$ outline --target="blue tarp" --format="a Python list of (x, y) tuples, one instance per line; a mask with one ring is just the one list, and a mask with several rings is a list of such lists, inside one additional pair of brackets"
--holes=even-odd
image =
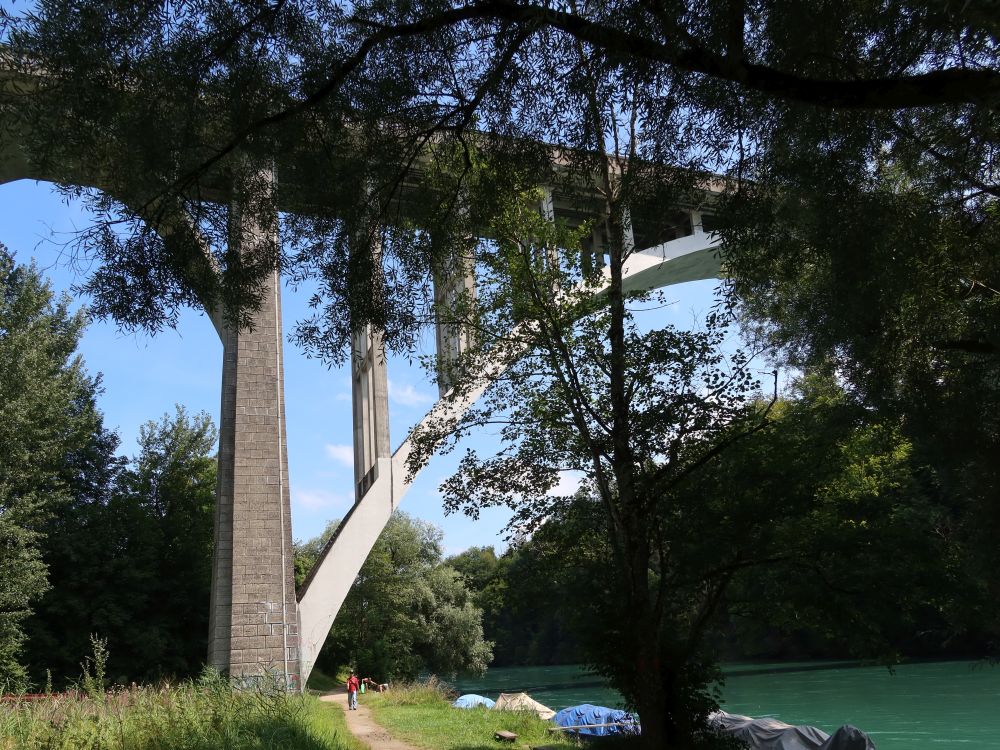
[[(563, 728), (576, 727), (586, 727), (572, 730), (584, 735), (595, 735), (600, 736), (624, 733), (638, 733), (639, 726), (632, 715), (623, 710), (615, 709), (589, 704), (581, 704), (560, 710), (551, 720)], [(613, 725), (611, 726), (594, 726), (596, 725)]]
[(475, 694), (467, 694), (461, 696), (453, 702), (452, 706), (459, 708), (473, 708), (479, 706), (483, 706), (491, 710), (495, 704), (494, 700)]

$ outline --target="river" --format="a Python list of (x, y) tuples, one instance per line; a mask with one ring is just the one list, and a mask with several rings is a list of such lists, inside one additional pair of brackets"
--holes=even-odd
[[(861, 666), (849, 663), (739, 664), (726, 665), (723, 710), (757, 717), (770, 716), (792, 724), (810, 724), (829, 732), (848, 722), (871, 734), (879, 750), (1000, 750), (1000, 668), (980, 663), (951, 661), (904, 664), (891, 673), (883, 667)], [(585, 702), (610, 706), (619, 706), (622, 698), (599, 679), (575, 666), (491, 668), (483, 678), (463, 678), (455, 685), (461, 693), (479, 693), (495, 699), (498, 693), (523, 691), (555, 710)]]

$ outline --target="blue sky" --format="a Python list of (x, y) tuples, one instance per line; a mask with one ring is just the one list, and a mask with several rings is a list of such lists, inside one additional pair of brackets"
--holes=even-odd
[[(107, 427), (118, 430), (123, 455), (134, 456), (139, 425), (173, 411), (177, 402), (193, 412), (205, 410), (219, 423), (222, 346), (207, 316), (195, 310), (187, 310), (177, 328), (154, 336), (121, 333), (112, 322), (94, 321), (87, 330), (79, 348), (91, 373), (102, 372), (105, 391), (99, 401)], [(328, 521), (342, 516), (353, 501), (352, 486), (350, 377), (347, 369), (331, 369), (309, 358), (285, 340), (286, 412), (294, 537), (305, 540), (320, 533)], [(91, 219), (81, 205), (66, 202), (49, 184), (23, 181), (0, 185), (0, 240), (23, 263), (34, 257), (56, 291), (67, 290), (81, 278), (63, 249), (72, 232), (88, 225)], [(486, 510), (477, 522), (460, 515), (444, 516), (437, 487), (456, 465), (457, 455), (436, 456), (419, 476), (401, 506), (402, 510), (442, 527), (446, 554), (481, 545), (503, 546), (502, 529), (510, 514), (502, 509)], [(419, 367), (400, 357), (389, 361), (391, 439), (394, 449), (434, 402), (437, 390)], [(710, 308), (715, 282), (694, 282), (667, 289), (670, 305), (652, 314), (646, 324), (669, 323), (687, 328)], [(287, 335), (295, 320), (306, 315), (308, 294), (286, 287), (283, 291), (284, 329)], [(475, 438), (477, 450), (486, 451), (496, 438), (486, 432)], [(424, 353), (431, 353), (432, 337), (425, 337)]]

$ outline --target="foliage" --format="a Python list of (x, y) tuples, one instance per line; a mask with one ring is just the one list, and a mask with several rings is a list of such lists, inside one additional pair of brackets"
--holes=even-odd
[[(833, 645), (839, 655), (890, 658), (909, 645), (918, 623), (925, 637), (945, 641), (965, 624), (951, 618), (948, 607), (956, 601), (971, 601), (967, 578), (953, 561), (958, 550), (955, 541), (939, 534), (949, 509), (926, 482), (925, 469), (914, 457), (912, 447), (893, 420), (878, 417), (857, 406), (830, 378), (811, 376), (797, 382), (794, 397), (776, 405), (774, 428), (727, 451), (711, 471), (692, 478), (689, 503), (704, 503), (709, 497), (717, 515), (710, 538), (721, 550), (701, 549), (705, 562), (733, 576), (723, 603), (729, 616), (739, 621), (770, 625), (782, 634), (800, 630), (813, 634), (814, 643)], [(756, 556), (763, 565), (749, 567)]]
[[(781, 428), (737, 450), (714, 468), (711, 488), (696, 482), (698, 490), (724, 497), (743, 497), (749, 484), (759, 488), (761, 509), (769, 504), (764, 497), (788, 497), (798, 488), (797, 505), (810, 502), (805, 493), (825, 481), (830, 488), (821, 490), (828, 513), (858, 513), (864, 526), (849, 527), (854, 535), (864, 532), (869, 542), (850, 541), (830, 518), (805, 527), (785, 518), (779, 535), (790, 542), (787, 559), (733, 578), (709, 640), (723, 661), (840, 658), (851, 656), (966, 657), (983, 653), (980, 610), (988, 610), (989, 594), (977, 586), (972, 551), (946, 529), (955, 525), (954, 513), (895, 427), (877, 423), (824, 377), (811, 376), (775, 406)], [(491, 548), (472, 548), (445, 561), (463, 573), (472, 597), (483, 610), (484, 636), (495, 644), (492, 666), (574, 664), (583, 659), (582, 639), (591, 619), (589, 607), (579, 608), (587, 590), (580, 582), (586, 568), (576, 567), (575, 543), (568, 550), (554, 544), (553, 530), (546, 528), (498, 557)], [(896, 497), (882, 506), (859, 500), (861, 482)], [(772, 513), (740, 515), (735, 503), (732, 511), (753, 530)], [(847, 559), (839, 547), (857, 543), (861, 552)], [(801, 570), (790, 576), (786, 567), (796, 555)], [(832, 494), (855, 500), (837, 505)], [(796, 607), (774, 606), (794, 599)]]
[[(864, 655), (888, 656), (920, 605), (943, 599), (934, 593), (955, 580), (935, 563), (950, 547), (935, 544), (934, 531), (941, 516), (921, 488), (910, 446), (891, 418), (881, 422), (857, 407), (829, 380), (807, 381), (797, 399), (781, 403), (757, 393), (748, 356), (738, 351), (726, 360), (719, 350), (726, 333), (713, 314), (702, 332), (682, 332), (669, 327), (644, 333), (633, 323), (629, 298), (615, 291), (616, 255), (611, 258), (611, 284), (604, 298), (600, 278), (582, 267), (578, 232), (514, 205), (495, 228), (496, 245), (481, 263), (479, 295), (459, 306), (477, 341), (452, 367), (457, 393), (477, 388), (498, 359), (510, 366), (490, 382), (480, 405), (456, 419), (445, 407), (418, 432), (411, 469), (443, 441), (449, 446), (478, 426), (500, 424), (501, 449), (489, 458), (467, 450), (456, 475), (444, 482), (445, 507), (477, 515), (480, 508), (502, 504), (512, 508), (515, 540), (532, 533), (531, 547), (562, 597), (575, 590), (574, 627), (586, 661), (638, 708), (649, 745), (697, 746), (706, 714), (714, 706), (720, 629), (727, 613), (760, 617), (764, 606), (804, 618), (812, 628)], [(583, 474), (582, 489), (574, 498), (549, 494), (565, 470)], [(483, 579), (484, 558), (470, 555), (458, 564)], [(742, 602), (740, 592), (762, 595)]]
[(74, 496), (47, 525), (44, 557), (50, 567), (53, 587), (39, 603), (32, 621), (28, 653), (37, 681), (48, 668), (62, 685), (79, 675), (79, 654), (87, 652), (92, 633), (106, 639), (111, 653), (107, 674), (116, 684), (155, 678), (197, 675), (204, 663), (207, 637), (214, 493), (216, 483), (215, 428), (207, 414), (189, 415), (179, 405), (175, 414), (140, 427), (140, 453), (127, 469), (112, 455), (118, 443), (114, 436), (96, 434), (92, 461), (79, 472), (73, 486)]
[[(902, 429), (956, 513), (946, 532), (977, 551), (971, 570), (994, 595), (999, 591), (995, 538), (1000, 526), (995, 490), (1000, 482), (995, 457), (1000, 449), (998, 332), (1000, 328), (1000, 295), (997, 291), (997, 195), (988, 185), (993, 145), (979, 129), (991, 127), (985, 114), (966, 123), (976, 134), (960, 137), (958, 123), (932, 120), (929, 112), (895, 118), (841, 119), (800, 112), (787, 118), (789, 143), (759, 149), (752, 168), (763, 180), (733, 193), (721, 229), (729, 247), (732, 303), (759, 338), (776, 349), (776, 358), (794, 365), (835, 369), (861, 404), (901, 418)], [(935, 127), (940, 144), (929, 155), (918, 150), (907, 133), (922, 127)], [(996, 632), (1000, 617), (995, 607), (977, 613), (981, 626)], [(824, 147), (812, 150), (801, 145), (806, 138), (821, 142)], [(875, 136), (850, 135), (858, 131), (874, 131)]]
[(82, 664), (81, 687), (84, 693), (93, 700), (102, 700), (108, 687), (106, 679), (106, 671), (108, 656), (106, 639), (101, 639), (93, 635), (91, 637), (92, 656), (86, 658)]
[(540, 545), (528, 538), (514, 548), (510, 548), (498, 558), (492, 547), (473, 547), (444, 561), (461, 574), (476, 605), (483, 610), (483, 627), (485, 638), (493, 643), (494, 656), (491, 666), (563, 664), (578, 664), (581, 658), (580, 644), (570, 625), (570, 613), (575, 607), (578, 594), (572, 581), (564, 580), (545, 557)]
[(271, 750), (293, 747), (305, 750), (356, 750), (360, 746), (346, 730), (340, 712), (311, 698), (294, 696), (277, 689), (233, 690), (223, 678), (207, 673), (199, 681), (153, 687), (120, 688), (96, 698), (72, 692), (32, 701), (8, 701), (0, 704), (0, 748), (70, 750), (153, 748), (160, 750), (207, 750), (223, 747), (235, 750)]
[[(316, 663), (333, 674), (340, 664), (349, 663), (361, 674), (383, 682), (415, 677), (421, 670), (449, 675), (459, 672), (483, 672), (491, 657), (491, 645), (483, 639), (482, 613), (472, 602), (464, 584), (453, 569), (441, 563), (441, 530), (398, 511), (392, 516), (369, 555), (343, 605)], [(312, 555), (326, 543), (322, 537), (296, 547), (296, 557)], [(327, 535), (337, 527), (336, 522), (327, 527)]]
[(74, 463), (82, 458), (92, 431), (99, 428), (100, 419), (93, 402), (98, 385), (85, 374), (81, 360), (73, 355), (85, 322), (83, 313), (70, 313), (68, 297), (56, 298), (34, 265), (16, 265), (12, 256), (0, 244), (0, 376), (0, 688), (19, 688), (27, 677), (19, 657), (24, 637), (22, 625), (32, 606), (49, 586), (44, 548), (47, 523), (70, 501)]
[[(203, 0), (175, 5), (48, 0), (18, 17), (5, 11), (1, 28), (12, 51), (5, 63), (30, 82), (31, 96), (8, 96), (2, 103), (14, 135), (24, 140), (35, 171), (69, 185), (77, 182), (100, 188), (90, 201), (104, 221), (84, 238), (82, 247), (105, 261), (88, 284), (100, 311), (128, 326), (160, 327), (174, 323), (179, 305), (200, 304), (239, 317), (259, 299), (261, 279), (279, 265), (319, 282), (318, 314), (299, 329), (299, 338), (327, 356), (342, 357), (356, 325), (371, 322), (384, 329), (390, 348), (412, 346), (432, 267), (460, 251), (465, 220), (453, 208), (467, 195), (472, 226), (489, 226), (492, 194), (550, 180), (551, 143), (580, 177), (602, 150), (646, 161), (629, 197), (638, 216), (646, 188), (690, 170), (726, 172), (767, 188), (783, 181), (752, 158), (763, 152), (819, 155), (817, 165), (853, 178), (885, 150), (919, 165), (935, 195), (982, 203), (994, 199), (996, 113), (989, 105), (998, 92), (996, 15), (991, 7), (934, 6), (916, 3), (662, 2), (620, 0), (555, 8), (510, 0), (416, 4), (374, 0), (343, 5), (330, 0), (224, 7)], [(242, 263), (228, 243), (227, 212), (216, 199), (236, 193), (270, 227), (275, 200), (289, 213), (286, 247), (268, 242)], [(438, 180), (438, 162), (458, 153), (468, 165), (477, 151), (505, 171), (482, 196), (467, 180)], [(292, 178), (276, 197), (254, 171), (273, 161)], [(799, 169), (810, 195), (825, 196), (827, 169)], [(417, 162), (430, 190), (412, 190), (411, 167)], [(369, 244), (377, 234), (386, 269), (379, 269)], [(413, 223), (439, 230), (432, 241), (411, 229)], [(83, 162), (115, 167), (79, 175)], [(601, 122), (613, 111), (626, 114), (622, 120)]]
[[(494, 372), (497, 360), (509, 365), (501, 377), (493, 378), (480, 404), (457, 419), (444, 408), (417, 432), (411, 470), (444, 440), (449, 445), (478, 426), (501, 424), (499, 454), (484, 458), (467, 450), (455, 475), (443, 484), (445, 507), (475, 516), (482, 507), (505, 505), (515, 511), (510, 529), (517, 536), (550, 534), (561, 541), (560, 551), (547, 560), (555, 571), (571, 565), (577, 581), (586, 581), (590, 596), (580, 596), (577, 606), (592, 626), (584, 657), (639, 710), (648, 744), (689, 743), (714, 703), (707, 689), (716, 673), (705, 654), (700, 612), (713, 613), (722, 587), (703, 560), (686, 559), (683, 548), (691, 529), (708, 530), (715, 518), (706, 507), (685, 503), (685, 484), (729, 446), (767, 427), (768, 407), (755, 401), (757, 386), (745, 355), (737, 351), (728, 362), (718, 350), (726, 332), (713, 317), (704, 331), (686, 332), (671, 328), (642, 332), (634, 322), (621, 286), (622, 244), (611, 243), (611, 285), (602, 296), (607, 277), (581, 263), (581, 230), (543, 220), (531, 207), (532, 195), (511, 204), (492, 231), (497, 243), (481, 262), (479, 295), (456, 307), (476, 335), (475, 343), (452, 365), (453, 397), (480, 386), (477, 373)], [(565, 470), (582, 473), (589, 497), (579, 499), (549, 494)]]
[(334, 520), (329, 522), (322, 533), (315, 538), (305, 541), (296, 540), (294, 544), (295, 559), (294, 563), (295, 581), (297, 587), (302, 586), (308, 575), (320, 558), (326, 546), (337, 530), (340, 524), (340, 520)]
[(347, 680), (342, 681), (338, 677), (329, 675), (320, 669), (314, 668), (311, 672), (306, 686), (309, 691), (314, 691), (323, 694), (336, 693)]

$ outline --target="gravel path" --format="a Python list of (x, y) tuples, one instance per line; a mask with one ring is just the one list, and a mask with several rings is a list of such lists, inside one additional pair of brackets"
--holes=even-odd
[(319, 697), (321, 701), (336, 703), (344, 712), (348, 729), (372, 750), (420, 750), (414, 746), (393, 738), (386, 730), (373, 720), (370, 710), (359, 700), (357, 711), (349, 711), (347, 705), (347, 693), (345, 691)]

